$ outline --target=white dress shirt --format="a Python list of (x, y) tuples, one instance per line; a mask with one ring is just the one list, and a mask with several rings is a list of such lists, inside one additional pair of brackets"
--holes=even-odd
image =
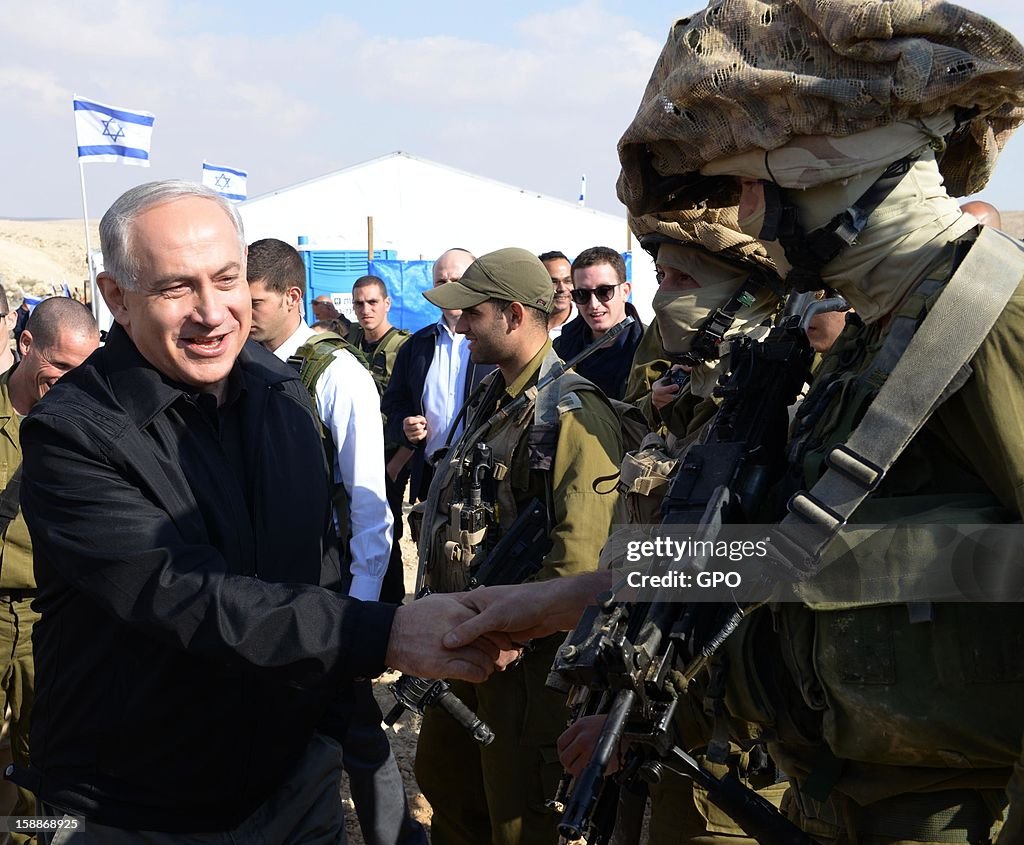
[[(427, 421), (427, 436), (424, 455), (428, 458), (445, 444), (452, 422), (463, 404), (465, 389), (465, 378), (469, 368), (469, 354), (468, 343), (464, 335), (453, 332), (442, 317), (437, 323), (433, 358), (425, 377), (423, 393), (423, 415)], [(455, 438), (459, 436), (460, 431), (456, 431)]]
[(548, 330), (549, 338), (552, 342), (560, 336), (565, 325), (577, 316), (578, 312), (575, 304), (570, 301), (570, 308), (568, 316), (564, 321)]
[[(334, 353), (335, 359), (320, 376), (315, 386), (317, 410), (321, 420), (330, 433), (337, 450), (334, 463), (335, 481), (343, 483), (349, 497), (351, 530), (350, 548), (352, 583), (348, 595), (366, 601), (378, 601), (383, 578), (387, 569), (392, 545), (393, 519), (385, 492), (384, 447), (379, 395), (372, 377), (354, 356), (343, 350)], [(303, 322), (273, 354), (286, 362), (315, 332)]]

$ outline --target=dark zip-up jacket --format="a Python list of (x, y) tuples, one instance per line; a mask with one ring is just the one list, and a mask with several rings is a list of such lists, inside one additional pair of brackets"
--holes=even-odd
[(225, 830), (240, 823), (287, 778), (322, 718), (327, 698), (353, 676), (375, 676), (382, 668), (394, 607), (352, 600), (320, 587), (322, 562), (332, 536), (323, 450), (304, 388), (291, 370), (253, 342), (247, 342), (229, 379), (229, 399), (222, 407), (167, 380), (143, 358), (125, 332), (115, 325), (106, 345), (60, 382), (21, 425), (24, 465), (22, 505), (34, 542), (41, 617), (34, 634), (37, 686), (32, 725), (32, 770), (25, 775), (43, 799), (105, 825), (176, 832)]
[[(426, 377), (432, 362), (439, 327), (435, 322), (415, 332), (399, 350), (387, 389), (381, 399), (381, 411), (385, 418), (385, 440), (386, 444), (401, 445), (414, 449), (415, 453), (411, 459), (410, 503), (426, 497), (424, 441), (414, 445), (404, 437), (403, 422), (406, 417), (423, 415), (423, 395)], [(470, 360), (465, 380), (462, 399), (464, 404), (485, 376), (495, 369), (495, 365), (474, 363)]]
[[(622, 400), (632, 367), (634, 353), (641, 340), (644, 328), (638, 313), (632, 303), (626, 302), (626, 315), (634, 318), (635, 322), (608, 348), (600, 348), (575, 368), (577, 373), (597, 385), (610, 398)], [(553, 343), (556, 353), (565, 361), (570, 360), (593, 342), (593, 335), (583, 316), (579, 315), (565, 325), (560, 336)]]

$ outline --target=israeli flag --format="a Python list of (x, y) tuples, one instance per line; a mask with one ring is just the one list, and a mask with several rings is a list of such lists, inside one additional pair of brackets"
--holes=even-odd
[(223, 197), (233, 201), (241, 201), (246, 199), (247, 191), (247, 171), (212, 164), (203, 161), (202, 184), (212, 189)]
[(154, 115), (146, 112), (136, 111), (105, 105), (76, 96), (73, 99), (79, 161), (116, 162), (148, 166)]
[(586, 197), (586, 177), (584, 173), (581, 177), (581, 182), (580, 193), (578, 199), (578, 206), (582, 207), (585, 205)]

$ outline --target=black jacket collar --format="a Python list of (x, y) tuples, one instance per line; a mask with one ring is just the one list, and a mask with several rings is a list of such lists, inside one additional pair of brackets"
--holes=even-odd
[[(115, 323), (108, 333), (105, 346), (89, 361), (105, 372), (109, 384), (119, 403), (136, 425), (143, 428), (181, 396), (195, 396), (196, 390), (168, 378), (143, 357), (123, 327)], [(242, 391), (264, 388), (298, 378), (293, 370), (260, 345), (250, 340), (246, 342), (229, 376), (229, 396), (238, 397)]]

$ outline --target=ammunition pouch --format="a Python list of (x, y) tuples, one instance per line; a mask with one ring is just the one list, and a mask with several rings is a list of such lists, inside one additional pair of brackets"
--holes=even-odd
[(634, 525), (658, 524), (661, 517), (661, 502), (676, 471), (678, 460), (668, 454), (666, 444), (659, 438), (653, 443), (649, 442), (653, 438), (648, 438), (648, 444), (638, 451), (627, 453), (621, 463), (618, 490), (625, 498), (628, 521)]

